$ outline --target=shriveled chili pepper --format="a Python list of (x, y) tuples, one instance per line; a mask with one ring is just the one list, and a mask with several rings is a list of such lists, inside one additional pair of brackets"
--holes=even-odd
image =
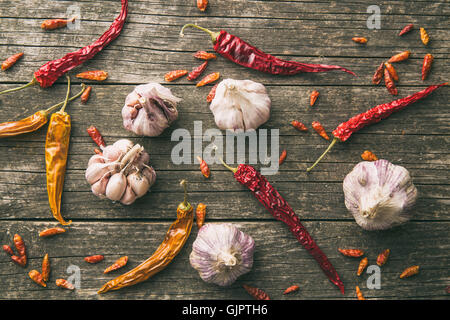
[(180, 184), (184, 186), (184, 201), (177, 206), (177, 219), (172, 224), (166, 234), (163, 241), (150, 258), (149, 258), (132, 270), (106, 283), (97, 293), (104, 293), (111, 290), (117, 290), (126, 287), (131, 286), (146, 280), (166, 267), (178, 254), (183, 247), (191, 232), (192, 226), (194, 222), (194, 209), (187, 200), (187, 192), (186, 181), (182, 180)]
[(188, 74), (189, 71), (187, 70), (173, 70), (175, 71), (171, 71), (167, 73), (166, 73), (164, 77), (165, 81), (170, 82), (175, 80), (187, 74)]
[(243, 185), (247, 186), (252, 193), (275, 218), (285, 223), (296, 238), (308, 252), (319, 264), (322, 269), (332, 283), (339, 287), (339, 288), (344, 295), (344, 286), (336, 271), (326, 256), (321, 250), (305, 228), (301, 223), (300, 220), (288, 203), (268, 181), (266, 178), (253, 167), (249, 165), (241, 164), (236, 168), (232, 168), (222, 161), (224, 166), (234, 173), (235, 179)]
[(428, 45), (429, 41), (429, 36), (427, 32), (424, 28), (421, 27), (420, 30), (420, 36), (421, 40), (424, 45)]
[(398, 35), (401, 36), (411, 31), (414, 27), (414, 25), (413, 24), (409, 24), (407, 25), (402, 29)]
[(213, 98), (214, 99), (217, 87), (218, 87), (218, 84), (215, 84), (211, 89), (208, 95), (207, 96), (206, 100), (208, 103), (212, 102)]
[(384, 62), (382, 62), (378, 68), (376, 70), (373, 76), (372, 81), (373, 84), (380, 84), (381, 81), (383, 77), (384, 73)]
[(368, 265), (368, 258), (366, 257), (364, 258), (360, 261), (359, 267), (358, 265), (357, 275), (360, 276), (365, 269)]
[(310, 106), (314, 106), (314, 105), (318, 98), (320, 93), (316, 90), (313, 90), (310, 96)]
[(295, 128), (300, 131), (308, 131), (307, 127), (302, 123), (296, 120), (293, 120), (291, 123), (291, 125)]
[[(33, 132), (37, 130), (43, 126), (48, 122), (48, 116), (52, 110), (62, 106), (64, 103), (64, 101), (59, 103), (52, 106), (45, 110), (40, 110), (30, 116), (20, 120), (0, 123), (0, 138), (16, 136), (22, 134)], [(83, 92), (84, 88), (84, 83), (83, 88), (80, 93), (70, 98), (69, 101), (73, 100), (80, 96)]]
[(31, 270), (28, 275), (34, 282), (42, 286), (42, 287), (46, 287), (46, 284), (43, 280), (41, 273), (40, 273), (36, 270)]
[(385, 250), (377, 256), (377, 258), (376, 262), (378, 266), (383, 266), (387, 261), (390, 254), (390, 249), (387, 249)]
[(407, 51), (404, 51), (393, 56), (388, 60), (389, 63), (400, 62), (408, 59), (411, 53), (408, 49)]
[(357, 299), (360, 300), (366, 300), (362, 294), (361, 290), (360, 290), (359, 286), (356, 286), (356, 291)]
[(60, 28), (66, 27), (68, 23), (70, 23), (74, 22), (76, 18), (74, 17), (70, 19), (54, 19), (46, 20), (41, 24), (41, 28), (45, 30), (52, 30)]
[(352, 40), (357, 43), (363, 44), (367, 43), (368, 39), (367, 41), (367, 38), (363, 37), (353, 37)]
[(198, 228), (200, 229), (203, 225), (205, 220), (206, 212), (206, 205), (202, 203), (200, 203), (197, 205), (196, 212), (196, 223)]
[(407, 268), (401, 273), (400, 277), (401, 279), (405, 278), (418, 274), (419, 272), (420, 267), (416, 265), (417, 266), (412, 266)]
[(398, 81), (399, 79), (398, 75), (395, 69), (391, 63), (387, 62), (385, 62), (385, 66), (391, 76), (394, 81)]
[(22, 52), (20, 52), (9, 57), (1, 63), (1, 70), (6, 70), (12, 67), (17, 61), (23, 57), (24, 53)]
[(266, 292), (258, 288), (249, 286), (244, 284), (243, 287), (247, 292), (248, 293), (257, 300), (270, 300), (270, 298)]
[(106, 274), (113, 271), (117, 270), (123, 267), (127, 264), (128, 260), (128, 256), (123, 256), (117, 260), (110, 266), (104, 270), (104, 274)]
[(14, 255), (12, 256), (11, 257), (11, 258), (14, 262), (23, 267), (27, 266), (26, 265), (26, 256), (19, 256), (21, 257)]
[(361, 158), (366, 161), (374, 161), (378, 160), (378, 158), (375, 154), (368, 150), (366, 150), (361, 154)]
[(81, 102), (84, 104), (86, 104), (89, 99), (92, 88), (91, 86), (87, 86), (81, 97)]
[(14, 254), (14, 253), (12, 249), (9, 245), (3, 245), (2, 247), (3, 249), (8, 255), (13, 256)]
[(48, 237), (59, 234), (64, 233), (67, 231), (63, 228), (58, 227), (54, 227), (54, 228), (45, 229), (39, 233), (39, 237)]
[(77, 74), (76, 77), (79, 78), (88, 80), (103, 81), (107, 79), (108, 77), (108, 72), (107, 72), (103, 70), (91, 70), (93, 71), (88, 71)]
[(283, 292), (284, 295), (287, 294), (294, 292), (299, 290), (299, 286), (298, 285), (294, 285), (289, 287)]
[(422, 70), (422, 79), (424, 82), (428, 76), (433, 62), (434, 58), (432, 54), (426, 54), (423, 61)]
[(106, 144), (103, 137), (99, 131), (95, 126), (91, 126), (85, 130), (87, 131), (87, 132), (94, 142), (100, 147), (105, 147), (106, 145)]
[(104, 256), (102, 255), (93, 255), (91, 256), (85, 257), (84, 260), (89, 263), (93, 264), (98, 263), (104, 260)]
[(329, 140), (330, 139), (321, 123), (317, 121), (313, 121), (312, 124), (313, 129), (322, 137), (327, 140)]
[(208, 5), (208, 0), (197, 0), (197, 6), (200, 11), (204, 12), (206, 9)]
[(20, 257), (25, 259), (25, 265), (26, 263), (26, 248), (25, 243), (21, 236), (17, 234), (15, 234), (13, 240), (15, 247)]
[(390, 94), (395, 95), (399, 94), (398, 93), (398, 91), (395, 85), (393, 78), (392, 78), (390, 73), (386, 67), (384, 70), (384, 75), (385, 85)]
[(219, 79), (220, 78), (220, 74), (219, 72), (216, 72), (209, 74), (206, 76), (195, 85), (198, 87), (200, 87), (206, 85), (215, 81)]
[(96, 148), (95, 147), (94, 152), (97, 154), (102, 155), (102, 151), (100, 149)]
[(353, 72), (340, 66), (319, 64), (309, 64), (292, 61), (283, 60), (262, 51), (239, 38), (223, 30), (219, 32), (213, 32), (207, 29), (194, 24), (187, 24), (183, 26), (179, 36), (184, 36), (184, 30), (188, 27), (193, 27), (201, 30), (209, 34), (214, 45), (214, 50), (221, 55), (239, 65), (249, 68), (272, 74), (287, 75), (293, 75), (302, 72), (324, 72), (334, 70), (339, 70), (344, 71), (356, 76)]
[(55, 282), (58, 287), (64, 288), (69, 290), (73, 290), (76, 288), (70, 282), (64, 279), (56, 279), (56, 281)]
[(50, 272), (50, 262), (48, 254), (45, 254), (45, 255), (42, 262), (42, 268), (41, 272), (42, 280), (45, 282), (47, 282), (49, 278)]
[(202, 173), (205, 178), (209, 178), (210, 176), (210, 170), (206, 162), (201, 157), (197, 156), (197, 160), (199, 161), (200, 165), (200, 169)]
[(332, 148), (338, 141), (344, 142), (354, 133), (371, 124), (376, 123), (388, 117), (393, 113), (401, 110), (417, 101), (426, 97), (440, 87), (447, 85), (447, 83), (430, 86), (423, 90), (406, 97), (387, 103), (378, 105), (368, 110), (353, 117), (347, 121), (340, 124), (333, 132), (334, 137), (331, 143), (325, 151), (307, 171), (312, 170)]
[(353, 257), (360, 257), (364, 255), (364, 251), (363, 251), (359, 249), (344, 249), (338, 248), (338, 251), (344, 255), (344, 256)]
[(218, 57), (213, 53), (209, 53), (205, 51), (197, 51), (194, 55), (194, 57), (203, 60), (210, 60), (215, 59)]
[(207, 67), (208, 65), (208, 61), (206, 61), (199, 66), (193, 69), (188, 75), (187, 79), (190, 80), (194, 80), (198, 78), (204, 71)]
[(287, 151), (284, 149), (281, 154), (279, 158), (279, 165), (283, 164), (287, 156)]
[(35, 72), (32, 80), (28, 83), (22, 86), (0, 92), (0, 95), (3, 94), (20, 90), (38, 83), (43, 88), (52, 86), (57, 79), (77, 66), (92, 58), (112, 41), (118, 37), (122, 30), (128, 13), (128, 0), (121, 0), (121, 11), (118, 17), (114, 21), (106, 32), (92, 44), (82, 48), (77, 51), (66, 54), (64, 57), (48, 62), (42, 66)]

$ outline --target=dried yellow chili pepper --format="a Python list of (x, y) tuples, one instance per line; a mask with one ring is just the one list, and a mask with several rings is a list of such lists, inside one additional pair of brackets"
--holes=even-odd
[(106, 283), (98, 292), (98, 294), (104, 293), (111, 290), (117, 290), (126, 287), (131, 286), (144, 281), (164, 269), (175, 257), (181, 250), (189, 236), (192, 228), (194, 217), (193, 208), (189, 202), (187, 202), (187, 192), (186, 181), (184, 180), (180, 182), (184, 187), (185, 193), (183, 202), (178, 205), (177, 212), (177, 218), (173, 224), (170, 227), (163, 241), (153, 255), (135, 268), (124, 274)]

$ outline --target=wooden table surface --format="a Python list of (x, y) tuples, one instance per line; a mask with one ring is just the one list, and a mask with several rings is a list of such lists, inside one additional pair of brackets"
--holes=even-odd
[[(0, 141), (0, 244), (11, 244), (15, 233), (21, 234), (27, 245), (29, 261), (26, 269), (15, 265), (6, 254), (0, 254), (0, 299), (249, 299), (241, 285), (246, 284), (262, 288), (274, 299), (355, 299), (355, 285), (359, 285), (367, 299), (448, 299), (445, 288), (450, 285), (449, 196), (449, 89), (442, 88), (426, 99), (354, 135), (347, 143), (338, 145), (315, 170), (308, 174), (304, 172), (329, 144), (314, 132), (300, 133), (288, 124), (295, 118), (308, 125), (316, 119), (330, 132), (342, 121), (373, 106), (394, 100), (383, 85), (371, 85), (371, 79), (375, 69), (382, 61), (403, 50), (412, 50), (411, 59), (395, 65), (400, 76), (398, 97), (404, 97), (427, 86), (449, 80), (450, 1), (376, 1), (381, 10), (381, 29), (367, 29), (368, 8), (374, 1), (308, 1), (211, 0), (206, 14), (197, 10), (194, 0), (130, 0), (128, 20), (120, 37), (93, 59), (72, 71), (73, 93), (78, 90), (79, 80), (73, 75), (85, 70), (102, 69), (109, 71), (108, 81), (90, 84), (94, 89), (87, 105), (77, 100), (69, 104), (67, 111), (72, 115), (72, 130), (62, 209), (64, 218), (74, 220), (66, 234), (41, 240), (37, 232), (57, 225), (50, 212), (47, 199), (44, 156), (45, 127), (37, 132)], [(231, 173), (219, 165), (211, 165), (211, 179), (204, 179), (195, 161), (192, 165), (174, 165), (169, 155), (178, 142), (170, 140), (173, 130), (184, 127), (193, 133), (193, 121), (203, 121), (203, 128), (217, 128), (205, 98), (211, 87), (198, 88), (186, 79), (164, 84), (163, 75), (173, 69), (190, 69), (200, 63), (191, 55), (198, 50), (212, 51), (209, 36), (191, 28), (183, 39), (179, 37), (180, 27), (191, 21), (214, 30), (224, 29), (277, 56), (297, 61), (340, 65), (355, 71), (357, 78), (343, 72), (301, 74), (289, 77), (271, 76), (241, 67), (221, 57), (211, 63), (208, 72), (221, 71), (222, 78), (249, 79), (264, 83), (272, 100), (271, 119), (260, 128), (280, 129), (280, 148), (288, 151), (287, 159), (278, 173), (267, 177), (295, 210), (318, 244), (328, 256), (345, 284), (346, 292), (343, 296), (282, 223), (275, 220), (246, 189), (235, 181)], [(233, 222), (256, 240), (253, 269), (227, 289), (204, 283), (188, 260), (197, 232), (196, 226), (182, 251), (166, 269), (144, 283), (100, 296), (95, 293), (104, 283), (120, 273), (104, 275), (103, 269), (124, 254), (130, 259), (123, 272), (133, 268), (153, 253), (176, 215), (176, 207), (182, 199), (179, 179), (189, 180), (189, 199), (194, 206), (203, 201), (208, 205), (207, 222)], [(0, 58), (23, 51), (24, 58), (10, 70), (0, 73), (1, 90), (27, 83), (41, 64), (91, 43), (107, 29), (120, 10), (120, 0), (40, 1), (34, 0), (0, 1)], [(361, 160), (360, 155), (366, 149), (409, 170), (420, 195), (412, 213), (412, 220), (403, 226), (386, 231), (370, 232), (362, 230), (345, 207), (342, 186), (343, 177)], [(109, 144), (123, 137), (142, 143), (151, 156), (151, 164), (157, 171), (157, 181), (150, 193), (129, 206), (97, 199), (83, 176), (94, 145), (85, 132), (90, 124), (98, 127)], [(179, 104), (179, 119), (159, 137), (140, 138), (125, 130), (122, 125), (121, 112), (125, 97), (137, 84), (158, 81), (184, 100)], [(0, 97), (0, 122), (19, 119), (64, 99), (66, 84), (63, 78), (48, 90), (35, 87)], [(346, 258), (337, 251), (338, 246), (366, 249), (370, 264), (375, 264), (376, 254), (389, 247), (391, 251), (390, 261), (381, 269), (381, 290), (367, 289), (367, 274), (356, 276), (359, 259)], [(49, 32), (39, 29), (44, 19), (65, 17), (69, 5), (79, 6), (81, 17), (80, 30), (61, 29)], [(49, 254), (53, 266), (48, 288), (39, 288), (26, 274), (33, 269), (39, 270), (44, 253)], [(77, 265), (81, 272), (81, 288), (72, 292), (55, 287), (55, 278), (68, 278), (67, 267)], [(431, 52), (435, 59), (430, 77), (423, 83), (420, 75), (423, 56)], [(420, 275), (407, 279), (398, 279), (402, 269), (412, 265), (421, 265)], [(104, 262), (94, 265), (85, 264), (83, 256), (105, 254)], [(427, 48), (421, 43), (418, 30), (422, 25), (429, 33), (431, 40)], [(321, 92), (315, 108), (309, 107), (309, 95), (313, 88)], [(403, 37), (396, 35), (407, 23), (414, 23), (416, 30)], [(301, 287), (297, 293), (283, 297), (283, 290), (294, 283)], [(369, 40), (365, 46), (350, 41), (353, 36), (366, 36)]]

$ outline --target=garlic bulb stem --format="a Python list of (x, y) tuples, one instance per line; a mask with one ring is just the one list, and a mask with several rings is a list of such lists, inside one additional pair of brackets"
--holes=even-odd
[(144, 148), (138, 144), (137, 144), (127, 152), (121, 160), (120, 169), (124, 169), (125, 165), (126, 166), (133, 161), (137, 154), (138, 154), (144, 150)]
[(231, 267), (236, 265), (238, 261), (236, 257), (232, 254), (226, 251), (221, 251), (219, 254), (218, 259), (218, 263), (223, 262), (224, 265), (228, 267)]

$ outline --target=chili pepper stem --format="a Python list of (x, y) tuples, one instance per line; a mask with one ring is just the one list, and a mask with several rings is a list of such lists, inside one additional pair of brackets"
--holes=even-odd
[(333, 146), (338, 142), (338, 138), (334, 137), (334, 138), (328, 147), (325, 151), (316, 161), (311, 167), (307, 168), (307, 172), (311, 171), (324, 157)]
[(17, 91), (24, 89), (28, 87), (36, 84), (37, 82), (37, 81), (33, 76), (33, 79), (28, 83), (22, 86), (6, 90), (0, 92), (0, 95)]
[(66, 75), (67, 80), (68, 82), (67, 86), (68, 86), (67, 88), (66, 97), (64, 101), (64, 103), (62, 107), (59, 111), (60, 113), (64, 113), (66, 107), (69, 100), (70, 92), (70, 77)]
[(226, 164), (222, 158), (219, 158), (223, 165), (228, 169), (234, 173), (238, 172), (237, 171), (237, 168), (234, 168)]
[(178, 209), (179, 209), (186, 212), (190, 210), (191, 209), (191, 205), (187, 200), (187, 180), (185, 180), (183, 179), (180, 183), (181, 187), (182, 185), (184, 189), (184, 198), (183, 202), (179, 204)]
[[(81, 91), (75, 95), (69, 98), (68, 101), (69, 102), (76, 99), (77, 98), (81, 95), (82, 95), (86, 88), (86, 86), (83, 82), (81, 85), (82, 87)], [(43, 111), (46, 113), (48, 113), (64, 104), (65, 101), (61, 102), (60, 102), (52, 106), (45, 110)]]
[(215, 43), (220, 33), (218, 32), (214, 32), (210, 30), (199, 26), (195, 24), (185, 24), (182, 28), (180, 33), (180, 37), (184, 37), (184, 32), (185, 28), (189, 27), (193, 27), (201, 30), (209, 34), (213, 43)]

